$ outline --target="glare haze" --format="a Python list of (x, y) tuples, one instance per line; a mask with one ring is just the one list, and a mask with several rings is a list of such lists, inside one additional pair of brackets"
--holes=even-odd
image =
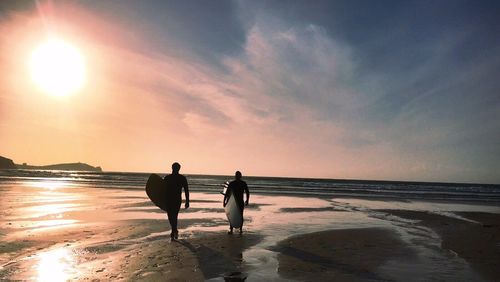
[[(245, 175), (430, 181), (500, 183), (500, 66), (500, 5), (495, 1), (103, 1), (40, 1), (38, 6), (31, 1), (8, 1), (0, 5), (0, 154), (21, 163), (44, 164), (80, 161), (115, 171), (169, 172), (171, 162), (181, 162), (183, 173), (220, 174), (229, 175), (240, 169)], [(44, 95), (44, 90), (33, 84), (26, 62), (34, 50), (50, 36), (56, 35), (78, 50), (85, 59), (85, 81), (71, 96)]]

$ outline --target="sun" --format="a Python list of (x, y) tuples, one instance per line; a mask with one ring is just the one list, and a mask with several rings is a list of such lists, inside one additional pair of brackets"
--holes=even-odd
[(82, 88), (85, 82), (86, 75), (84, 58), (81, 52), (76, 48), (70, 44), (60, 39), (50, 39), (37, 47), (32, 54), (29, 63), (31, 77), (36, 85), (43, 91), (51, 95), (58, 96), (65, 96), (75, 92)]

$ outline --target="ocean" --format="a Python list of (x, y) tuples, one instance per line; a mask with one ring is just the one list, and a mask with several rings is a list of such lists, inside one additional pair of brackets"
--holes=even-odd
[[(381, 198), (387, 198), (395, 200), (429, 200), (466, 201), (500, 203), (500, 185), (490, 184), (433, 183), (427, 182), (384, 181), (298, 178), (271, 177), (245, 177), (250, 189), (251, 193), (318, 197), (323, 198), (346, 197)], [(38, 170), (0, 170), (0, 185), (19, 184), (43, 184), (55, 186), (60, 185), (67, 187), (84, 187), (100, 189), (143, 189), (150, 173), (105, 172), (60, 171)], [(218, 193), (222, 190), (223, 183), (232, 179), (232, 176), (209, 175), (186, 175), (190, 186), (190, 190), (195, 192)]]

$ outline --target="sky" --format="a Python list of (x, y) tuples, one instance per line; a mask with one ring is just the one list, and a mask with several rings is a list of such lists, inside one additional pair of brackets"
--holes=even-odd
[[(0, 7), (0, 154), (15, 161), (38, 165), (81, 161), (111, 171), (169, 172), (171, 163), (180, 161), (183, 173), (230, 175), (240, 169), (244, 175), (328, 178), (500, 183), (500, 3), (496, 1), (191, 1), (88, 1), (1, 1)], [(50, 36), (56, 36), (75, 46), (84, 55), (87, 81), (80, 90), (65, 97), (49, 96), (34, 85), (26, 66), (33, 49)]]

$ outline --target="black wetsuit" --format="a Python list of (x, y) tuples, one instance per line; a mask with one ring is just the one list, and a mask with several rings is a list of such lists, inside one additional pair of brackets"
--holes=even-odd
[(189, 194), (188, 185), (186, 177), (180, 174), (176, 173), (165, 176), (164, 180), (166, 181), (166, 189), (168, 190), (167, 205), (167, 213), (168, 217), (171, 227), (172, 231), (177, 231), (177, 221), (178, 215), (182, 201), (182, 197), (181, 196), (183, 187), (185, 189), (186, 197), (186, 202), (189, 198)]
[(225, 195), (229, 195), (231, 193), (233, 194), (242, 214), (243, 214), (244, 207), (243, 194), (245, 191), (246, 195), (248, 201), (249, 197), (249, 192), (248, 187), (245, 181), (241, 180), (235, 180), (231, 182), (230, 181), (228, 188)]

